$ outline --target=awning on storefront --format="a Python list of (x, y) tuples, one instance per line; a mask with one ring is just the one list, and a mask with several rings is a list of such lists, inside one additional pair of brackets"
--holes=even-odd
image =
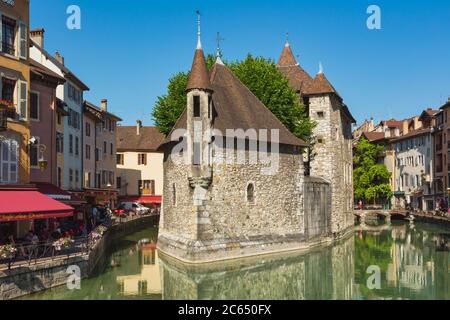
[(29, 220), (33, 220), (55, 218), (61, 218), (71, 216), (73, 216), (74, 209), (69, 206), (44, 195), (36, 190), (32, 189), (28, 190), (13, 189), (11, 190), (0, 190), (0, 222), (5, 222)]
[(120, 198), (121, 202), (135, 202), (143, 204), (161, 204), (162, 202), (162, 196), (128, 196), (126, 197), (122, 197), (121, 200)]
[(68, 192), (68, 191), (63, 190), (57, 186), (49, 183), (33, 183), (37, 188), (39, 192), (53, 199), (64, 203), (70, 206), (75, 205), (82, 205), (87, 203), (77, 196)]

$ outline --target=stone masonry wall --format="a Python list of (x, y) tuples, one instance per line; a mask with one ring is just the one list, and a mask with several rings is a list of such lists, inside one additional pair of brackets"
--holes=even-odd
[[(342, 111), (342, 103), (335, 95), (319, 95), (310, 97), (309, 103), (310, 117), (318, 123), (313, 133), (315, 138), (315, 142), (311, 164), (311, 176), (321, 177), (331, 183), (332, 200), (331, 227), (332, 232), (338, 234), (343, 232), (353, 225), (353, 188), (352, 165), (351, 132), (351, 125), (350, 120), (346, 117)], [(318, 116), (322, 111), (323, 117)]]
[[(201, 206), (194, 206), (194, 191), (188, 184), (189, 166), (174, 164), (168, 156), (165, 162), (165, 172), (164, 201), (159, 243), (160, 248), (166, 249), (175, 244), (184, 252), (208, 246), (207, 251), (234, 249), (244, 243), (254, 247), (264, 247), (264, 244), (297, 241), (304, 241), (303, 189), (304, 177), (303, 160), (299, 152), (287, 146), (280, 146), (279, 163), (278, 171), (273, 175), (262, 174), (262, 169), (269, 166), (262, 163), (250, 164), (251, 155), (246, 151), (247, 164), (229, 164), (222, 158), (228, 153), (220, 148), (214, 151), (213, 176), (212, 184), (205, 192), (205, 197)], [(247, 188), (250, 182), (255, 186), (255, 203), (247, 202)], [(174, 196), (174, 184), (176, 188), (176, 200)]]

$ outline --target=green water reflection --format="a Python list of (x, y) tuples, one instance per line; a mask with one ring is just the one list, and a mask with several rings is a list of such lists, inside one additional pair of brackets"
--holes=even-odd
[[(144, 238), (157, 239), (157, 230), (148, 230), (137, 233), (122, 240), (115, 245), (115, 250), (107, 260), (107, 265), (98, 276), (82, 281), (82, 290), (70, 291), (64, 286), (26, 297), (26, 299), (216, 299), (450, 299), (450, 278), (448, 245), (450, 241), (450, 230), (426, 224), (395, 223), (391, 225), (361, 226), (354, 236), (328, 247), (319, 248), (306, 254), (259, 258), (205, 267), (187, 267), (164, 257), (159, 257), (157, 252), (150, 248), (137, 247), (137, 241)], [(381, 289), (369, 290), (366, 285), (369, 276), (366, 272), (370, 265), (378, 265), (381, 271)]]

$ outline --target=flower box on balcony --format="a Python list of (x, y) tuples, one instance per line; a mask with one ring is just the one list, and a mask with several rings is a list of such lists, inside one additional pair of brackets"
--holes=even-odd
[(2, 100), (0, 100), (0, 131), (6, 131), (7, 129), (7, 119), (11, 116), (11, 112), (15, 114), (15, 109), (14, 104), (8, 101)]

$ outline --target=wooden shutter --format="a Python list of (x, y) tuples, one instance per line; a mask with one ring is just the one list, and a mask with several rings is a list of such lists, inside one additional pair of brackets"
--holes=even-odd
[(22, 59), (27, 59), (28, 55), (27, 48), (28, 50), (27, 43), (27, 27), (23, 22), (19, 22), (19, 42), (18, 47), (19, 57)]
[(23, 119), (27, 119), (27, 115), (28, 97), (28, 83), (25, 81), (19, 80), (18, 83), (18, 113), (20, 118)]

